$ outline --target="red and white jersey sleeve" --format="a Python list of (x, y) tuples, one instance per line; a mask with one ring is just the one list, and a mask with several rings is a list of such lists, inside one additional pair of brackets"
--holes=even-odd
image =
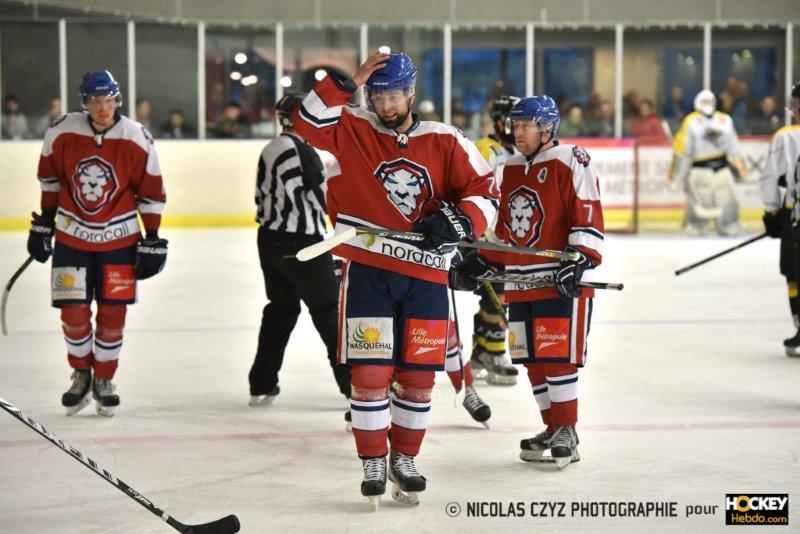
[[(582, 147), (560, 144), (540, 153), (530, 162), (522, 154), (510, 158), (502, 170), (502, 193), (499, 216), (495, 231), (500, 240), (518, 246), (563, 250), (569, 245), (581, 251), (597, 266), (602, 260), (604, 233), (604, 224), (597, 174), (586, 151)], [(552, 281), (560, 262), (547, 258), (510, 253), (488, 254), (490, 260), (504, 262), (508, 274), (521, 275)], [(509, 303), (558, 297), (556, 288), (537, 288), (524, 284), (506, 284), (506, 298)], [(584, 296), (593, 296), (593, 290), (584, 290)]]
[[(471, 218), (476, 235), (483, 233), (496, 212), (499, 196), (493, 173), (476, 148), (456, 128), (437, 122), (415, 120), (409, 130), (401, 134), (384, 126), (375, 114), (361, 107), (349, 104), (355, 89), (352, 83), (329, 75), (310, 92), (294, 115), (293, 122), (298, 133), (315, 147), (331, 152), (340, 164), (341, 176), (337, 182), (335, 231), (340, 233), (352, 227), (365, 226), (410, 232), (414, 223), (436, 211), (442, 201), (457, 205)], [(361, 263), (395, 271), (410, 276), (438, 283), (446, 283), (450, 257), (422, 250), (410, 243), (370, 236), (360, 236), (333, 250), (335, 254)]]
[(46, 132), (38, 168), (38, 177), (42, 190), (42, 208), (57, 208), (56, 225), (56, 240), (75, 248), (92, 251), (111, 250), (136, 244), (140, 237), (138, 218), (139, 213), (147, 230), (157, 230), (166, 199), (157, 155), (151, 135), (137, 122), (123, 117), (101, 136), (92, 131), (87, 113), (75, 112), (65, 116)]

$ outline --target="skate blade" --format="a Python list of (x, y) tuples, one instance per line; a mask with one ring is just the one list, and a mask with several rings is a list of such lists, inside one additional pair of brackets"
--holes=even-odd
[(800, 353), (797, 349), (791, 348), (787, 348), (785, 349), (785, 353), (788, 357), (792, 357), (795, 358), (800, 357)]
[(488, 373), (487, 383), (494, 385), (516, 385), (517, 380), (516, 376), (506, 376)]
[(276, 396), (260, 395), (250, 396), (249, 402), (249, 406), (254, 407), (261, 407), (266, 406), (272, 403), (276, 398)]
[(474, 364), (472, 364), (472, 368), (473, 380), (487, 380), (488, 374), (488, 370), (487, 372), (485, 368), (476, 369), (476, 368)]
[(70, 407), (65, 407), (66, 416), (71, 416), (77, 413), (90, 404), (91, 400), (91, 396), (88, 392), (87, 395), (79, 401), (79, 403), (74, 406)]
[(394, 501), (404, 504), (414, 506), (419, 505), (420, 501), (419, 496), (419, 492), (406, 492), (401, 489), (399, 485), (395, 483), (392, 488), (391, 495)]
[(550, 456), (544, 456), (544, 451), (525, 450), (521, 450), (519, 455), (520, 459), (527, 462), (540, 463), (553, 463), (556, 461)]
[(96, 405), (96, 413), (101, 416), (108, 417), (113, 417), (115, 414), (115, 408), (117, 407), (111, 406), (103, 406), (98, 403)]
[(487, 430), (490, 429), (490, 425), (489, 425), (488, 421), (483, 421), (485, 422), (481, 422), (481, 423)]
[(372, 496), (368, 497), (370, 505), (372, 506), (374, 512), (378, 511), (380, 507), (381, 497), (380, 495), (375, 495), (377, 496)]

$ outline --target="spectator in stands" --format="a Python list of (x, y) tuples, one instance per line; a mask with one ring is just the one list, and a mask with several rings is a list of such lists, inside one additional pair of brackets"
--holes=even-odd
[(598, 118), (602, 101), (600, 93), (596, 91), (592, 91), (587, 101), (585, 108), (585, 116), (588, 121), (591, 121)]
[(586, 135), (585, 126), (583, 118), (583, 109), (578, 105), (572, 105), (567, 112), (566, 120), (562, 120), (559, 126), (558, 132), (560, 137), (582, 137)]
[(739, 95), (739, 84), (737, 78), (733, 76), (729, 76), (726, 80), (725, 87), (718, 97), (718, 109), (730, 115), (733, 107)]
[(193, 127), (185, 122), (185, 119), (183, 113), (180, 109), (172, 109), (169, 114), (168, 122), (162, 125), (161, 131), (162, 137), (175, 139), (194, 138), (196, 137), (196, 133)]
[(762, 99), (760, 104), (758, 113), (749, 120), (748, 129), (751, 134), (756, 135), (772, 135), (776, 130), (782, 126), (783, 121), (777, 111), (777, 107), (774, 97), (768, 96)]
[(623, 108), (622, 110), (623, 118), (627, 123), (639, 115), (639, 107), (640, 99), (637, 91), (634, 90), (630, 90), (624, 95), (622, 104)]
[(28, 136), (29, 130), (26, 117), (21, 111), (18, 98), (14, 94), (10, 94), (5, 97), (2, 113), (2, 137), (5, 139), (17, 140), (24, 139)]
[(669, 98), (663, 107), (662, 114), (663, 118), (670, 120), (675, 120), (678, 124), (687, 113), (688, 109), (685, 103), (683, 89), (681, 86), (676, 85), (671, 88)]
[(216, 132), (217, 138), (245, 138), (249, 137), (249, 126), (242, 114), (241, 106), (235, 102), (231, 102), (226, 105), (220, 118)]
[(612, 105), (608, 100), (603, 100), (600, 104), (597, 113), (597, 117), (587, 122), (586, 135), (593, 137), (614, 137), (614, 110)]
[(642, 138), (666, 138), (660, 118), (654, 112), (654, 105), (651, 100), (645, 99), (639, 103), (639, 115), (631, 121), (631, 132), (632, 136)]
[(50, 100), (50, 107), (48, 113), (38, 119), (36, 126), (35, 131), (37, 138), (43, 138), (46, 131), (51, 125), (63, 115), (60, 98), (55, 97)]
[(152, 131), (152, 125), (150, 115), (151, 111), (151, 107), (149, 101), (145, 99), (137, 99), (135, 111), (136, 116), (136, 120), (142, 124), (148, 131)]
[(750, 96), (747, 82), (742, 80), (737, 82), (737, 90), (729, 113), (734, 121), (735, 126), (740, 133), (748, 133), (746, 129), (747, 122), (752, 110), (757, 109), (757, 105), (752, 102)]

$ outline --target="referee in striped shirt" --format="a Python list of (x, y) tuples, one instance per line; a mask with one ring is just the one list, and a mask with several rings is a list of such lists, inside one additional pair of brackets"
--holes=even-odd
[(331, 255), (327, 253), (307, 262), (300, 262), (291, 257), (301, 249), (322, 240), (325, 229), (325, 201), (323, 165), (314, 148), (294, 131), (291, 114), (306, 95), (302, 93), (288, 93), (275, 106), (284, 132), (265, 147), (259, 159), (255, 198), (259, 226), (257, 240), (260, 261), (269, 302), (264, 308), (255, 359), (249, 374), (251, 406), (270, 404), (280, 392), (278, 377), (287, 343), (299, 315), (301, 299), (306, 305), (316, 328), (326, 347), (330, 364), (340, 392), (350, 398), (350, 376), (348, 367), (338, 365), (336, 357), (338, 326), (338, 287)]

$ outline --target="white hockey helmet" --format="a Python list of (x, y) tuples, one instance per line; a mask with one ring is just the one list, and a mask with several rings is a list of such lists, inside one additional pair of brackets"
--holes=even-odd
[(702, 90), (694, 97), (694, 110), (702, 113), (707, 116), (711, 116), (715, 112), (717, 100), (714, 93), (709, 90)]

